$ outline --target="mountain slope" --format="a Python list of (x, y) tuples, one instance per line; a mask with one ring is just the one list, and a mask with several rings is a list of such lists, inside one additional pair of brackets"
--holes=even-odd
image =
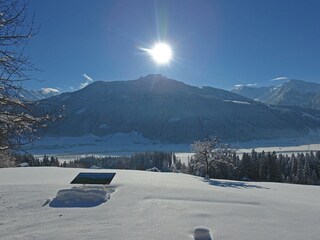
[(274, 89), (272, 95), (265, 102), (269, 104), (280, 105), (286, 105), (297, 106), (307, 108), (320, 109), (320, 105), (318, 105), (320, 93), (320, 84), (302, 81), (300, 80), (291, 80), (284, 83), (279, 87)]
[(71, 93), (66, 93), (41, 101), (46, 106), (65, 106), (65, 118), (58, 122), (53, 123), (46, 135), (53, 136), (83, 136), (91, 134), (99, 136), (104, 136), (120, 132), (127, 133), (134, 131), (140, 133), (146, 138), (171, 143), (189, 143), (195, 140), (211, 136), (217, 136), (223, 139), (239, 141), (260, 138), (294, 137), (307, 134), (310, 129), (316, 129), (320, 126), (318, 118), (314, 118), (313, 113), (306, 114), (294, 109), (270, 107), (234, 93), (210, 87), (197, 88), (159, 75), (150, 75), (137, 80), (110, 82), (96, 82), (81, 90)]
[(269, 104), (276, 105), (296, 106), (304, 108), (309, 108), (313, 109), (320, 110), (320, 84), (311, 82), (307, 82), (300, 80), (295, 80), (293, 79), (276, 87), (253, 87), (243, 86), (233, 89), (231, 91), (246, 97), (262, 102)]
[(272, 91), (272, 89), (275, 87), (254, 87), (248, 86), (242, 85), (230, 90), (233, 92), (251, 99), (256, 100), (263, 102), (260, 99), (264, 100), (262, 99), (268, 98), (268, 97)]

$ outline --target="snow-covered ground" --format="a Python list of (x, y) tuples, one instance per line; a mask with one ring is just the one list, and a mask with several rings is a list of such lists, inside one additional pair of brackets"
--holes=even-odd
[[(164, 144), (144, 138), (142, 135), (136, 132), (129, 133), (119, 133), (102, 137), (92, 136), (94, 135), (79, 137), (46, 137), (36, 141), (31, 144), (26, 146), (25, 150), (40, 158), (44, 155), (48, 155), (58, 157), (59, 161), (68, 161), (83, 157), (90, 155), (101, 156), (129, 156), (136, 152), (155, 151), (175, 152), (178, 158), (187, 163), (189, 158), (193, 155), (191, 152), (190, 144)], [(268, 152), (268, 151), (286, 154), (301, 152), (320, 151), (320, 133), (314, 132), (307, 137), (302, 138), (263, 140), (257, 140), (246, 142), (236, 142), (229, 144), (233, 147), (237, 149), (240, 155), (245, 152), (251, 152), (254, 147), (257, 152), (263, 151)]]
[[(117, 173), (113, 181), (106, 191), (110, 193), (110, 198), (91, 207), (72, 207), (52, 205), (48, 204), (50, 198), (54, 198), (60, 190), (72, 191), (72, 186), (68, 183), (81, 171), (88, 171), (99, 172), (107, 170), (66, 169), (60, 168), (49, 167), (45, 168), (18, 168), (0, 169), (0, 235), (2, 240), (25, 239), (122, 239), (139, 240), (192, 239), (195, 227), (198, 234), (206, 233), (206, 229), (210, 231), (211, 237), (216, 240), (246, 240), (250, 239), (259, 240), (279, 239), (284, 240), (318, 240), (320, 235), (320, 187), (288, 184), (270, 183), (243, 182), (220, 180), (205, 181), (201, 178), (189, 175), (173, 173), (162, 173), (121, 170), (109, 170)], [(207, 228), (197, 228), (202, 225)]]
[(45, 154), (54, 155), (79, 155), (88, 154), (111, 155), (129, 155), (135, 152), (154, 151), (170, 151), (174, 152), (178, 151), (182, 152), (186, 152), (190, 150), (190, 144), (164, 144), (145, 138), (140, 134), (136, 132), (131, 132), (129, 133), (118, 133), (101, 137), (91, 135), (79, 137), (45, 137), (33, 142), (32, 144), (26, 145), (24, 150), (37, 155)]
[[(260, 152), (264, 151), (267, 152), (272, 152), (274, 151), (279, 154), (281, 153), (284, 154), (289, 154), (289, 155), (293, 153), (304, 153), (312, 151), (317, 152), (315, 151), (320, 151), (320, 144), (312, 144), (308, 145), (300, 145), (296, 146), (272, 147), (257, 147), (256, 146), (255, 151)], [(250, 153), (252, 150), (252, 148), (243, 148), (238, 150), (239, 153), (244, 153), (242, 152)]]

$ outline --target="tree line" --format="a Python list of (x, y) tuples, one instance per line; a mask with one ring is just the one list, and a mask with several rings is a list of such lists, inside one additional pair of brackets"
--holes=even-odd
[(77, 159), (68, 163), (68, 167), (83, 167), (88, 168), (92, 166), (95, 166), (103, 168), (116, 169), (148, 170), (147, 169), (155, 168), (154, 167), (161, 171), (166, 171), (164, 172), (173, 171), (177, 171), (186, 170), (186, 165), (180, 162), (182, 161), (176, 157), (174, 153), (168, 152), (143, 152), (141, 153), (136, 153), (131, 156), (118, 156), (120, 157), (108, 156), (104, 157), (88, 156)]
[(15, 161), (15, 165), (17, 166), (22, 163), (26, 163), (31, 167), (50, 166), (61, 167), (64, 165), (59, 162), (58, 158), (53, 156), (49, 157), (50, 156), (44, 155), (41, 160), (41, 158), (38, 158), (31, 154), (25, 153), (27, 154), (22, 154), (14, 153), (13, 152), (12, 157)]
[(88, 156), (83, 157), (70, 161), (65, 161), (63, 162), (59, 161), (57, 157), (44, 155), (42, 159), (35, 157), (31, 154), (15, 154), (12, 156), (15, 160), (15, 165), (18, 165), (22, 163), (27, 163), (31, 167), (51, 166), (60, 167), (85, 168), (90, 168), (93, 166), (101, 168), (110, 169), (122, 169), (141, 170), (145, 170), (150, 169), (154, 167), (161, 171), (168, 172), (173, 172), (180, 171), (187, 172), (187, 167), (181, 160), (176, 157), (174, 153), (168, 152), (143, 152), (139, 153), (136, 153), (131, 156), (104, 156), (106, 157)]
[(320, 151), (307, 153), (303, 153), (293, 154), (290, 156), (281, 154), (277, 155), (275, 152), (271, 153), (264, 153), (266, 152), (258, 153), (253, 150), (250, 154), (243, 154), (242, 159), (239, 163), (239, 173), (240, 177), (246, 177), (253, 180), (258, 181), (283, 182), (287, 183), (306, 184), (311, 184), (320, 185)]
[(320, 151), (303, 154), (304, 153), (293, 154), (289, 156), (281, 154), (278, 155), (274, 152), (263, 152), (259, 153), (254, 150), (250, 153), (243, 153), (241, 158), (233, 152), (229, 161), (216, 161), (209, 169), (207, 173), (204, 165), (197, 166), (196, 154), (189, 160), (188, 164), (182, 163), (180, 159), (176, 157), (174, 153), (158, 152), (146, 152), (133, 154), (132, 156), (108, 156), (104, 157), (88, 156), (77, 159), (67, 162), (59, 162), (58, 158), (46, 155), (41, 158), (37, 158), (30, 154), (15, 154), (14, 157), (17, 165), (20, 163), (28, 163), (29, 166), (51, 166), (60, 167), (89, 168), (93, 166), (109, 169), (121, 169), (146, 170), (155, 167), (161, 171), (174, 172), (181, 172), (199, 176), (207, 177), (211, 178), (237, 180), (258, 181), (276, 182), (300, 184), (320, 185)]
[(208, 139), (210, 140), (198, 141), (192, 144), (192, 148), (195, 152), (195, 154), (190, 160), (187, 167), (188, 173), (209, 178), (214, 178), (236, 180), (263, 181), (302, 184), (307, 184), (320, 185), (320, 151), (307, 153), (292, 154), (291, 156), (280, 154), (279, 155), (274, 152), (264, 152), (258, 153), (254, 150), (250, 153), (243, 153), (241, 160), (234, 150), (230, 149), (227, 145), (221, 143), (216, 139)]

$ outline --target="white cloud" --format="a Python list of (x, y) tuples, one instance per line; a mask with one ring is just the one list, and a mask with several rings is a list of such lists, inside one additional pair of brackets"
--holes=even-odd
[(93, 79), (85, 73), (82, 74), (82, 75), (87, 81), (92, 82), (93, 82)]
[(82, 74), (82, 75), (84, 78), (85, 82), (81, 83), (80, 84), (79, 88), (81, 89), (87, 86), (92, 82), (94, 81), (92, 78), (85, 73)]
[(285, 76), (281, 77), (279, 77), (271, 79), (271, 81), (284, 81), (289, 80), (289, 78)]
[(41, 88), (41, 93), (44, 94), (52, 94), (52, 93), (56, 94), (60, 93), (60, 90), (55, 88)]

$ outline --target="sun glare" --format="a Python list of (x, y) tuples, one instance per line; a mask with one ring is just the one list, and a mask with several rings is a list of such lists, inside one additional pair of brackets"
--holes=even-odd
[(161, 64), (167, 64), (171, 61), (172, 57), (172, 52), (171, 48), (168, 44), (164, 43), (156, 43), (152, 49), (148, 49), (147, 51), (156, 63)]

